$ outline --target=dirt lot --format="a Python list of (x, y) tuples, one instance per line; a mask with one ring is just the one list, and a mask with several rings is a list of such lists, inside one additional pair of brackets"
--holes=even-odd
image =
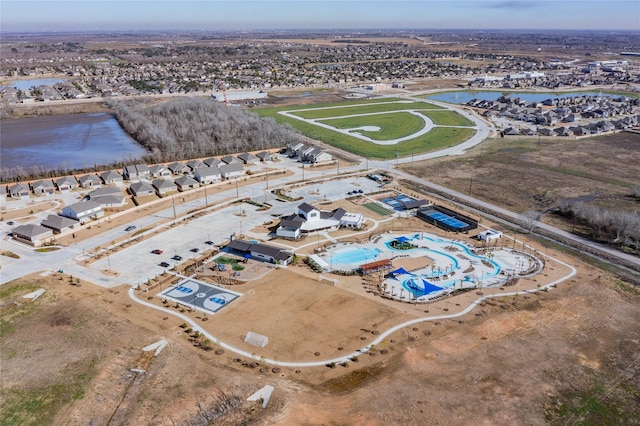
[[(208, 424), (204, 419), (217, 419), (218, 424), (491, 424), (504, 421), (513, 424), (568, 424), (585, 420), (593, 424), (636, 424), (640, 414), (640, 329), (640, 291), (611, 276), (567, 258), (581, 273), (551, 291), (490, 300), (462, 318), (422, 323), (395, 333), (369, 354), (364, 354), (346, 367), (276, 368), (242, 358), (189, 335), (178, 318), (137, 305), (127, 297), (127, 288), (105, 289), (71, 280), (66, 275), (32, 276), (0, 288), (2, 331), (1, 396), (2, 424), (189, 424)], [(304, 267), (292, 267), (290, 271), (274, 271), (249, 284), (233, 287), (246, 295), (214, 316), (186, 313), (227, 342), (243, 348), (242, 338), (248, 330), (264, 333), (271, 339), (263, 354), (285, 360), (316, 360), (347, 353), (373, 339), (374, 332), (409, 318), (460, 310), (476, 295), (472, 293), (435, 304), (414, 306), (381, 299), (367, 293), (359, 277), (338, 277), (338, 286), (322, 281)], [(275, 386), (274, 396), (266, 410), (244, 399), (266, 383)], [(157, 358), (145, 356), (140, 348), (164, 337), (171, 343)], [(41, 287), (48, 291), (31, 303), (19, 296)], [(566, 272), (549, 263), (544, 280)], [(133, 367), (146, 369), (144, 375), (130, 372)]]
[(575, 224), (550, 213), (563, 200), (579, 199), (632, 211), (637, 210), (637, 201), (631, 197), (633, 185), (640, 187), (640, 134), (623, 132), (596, 138), (548, 140), (488, 139), (462, 158), (447, 158), (422, 162), (406, 168), (410, 172), (455, 190), (518, 212), (529, 210), (546, 212), (543, 220), (570, 231)]

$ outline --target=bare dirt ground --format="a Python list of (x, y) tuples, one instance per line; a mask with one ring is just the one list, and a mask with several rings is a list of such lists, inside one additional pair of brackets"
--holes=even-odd
[[(210, 424), (206, 419), (222, 424), (488, 424), (503, 422), (514, 424), (638, 424), (640, 389), (640, 328), (640, 291), (614, 277), (552, 251), (579, 269), (579, 274), (548, 292), (489, 300), (462, 318), (425, 322), (393, 334), (378, 347), (344, 367), (279, 368), (248, 360), (193, 337), (174, 316), (137, 305), (128, 298), (126, 287), (106, 290), (58, 273), (44, 277), (36, 274), (1, 288), (1, 403), (4, 424), (187, 424)], [(367, 343), (377, 331), (404, 320), (463, 309), (476, 295), (472, 292), (427, 306), (400, 303), (373, 296), (359, 277), (339, 277), (336, 287), (304, 267), (292, 266), (290, 271), (273, 271), (248, 284), (232, 287), (245, 295), (215, 315), (185, 312), (225, 342), (262, 354), (261, 350), (241, 342), (249, 329), (270, 336), (263, 355), (284, 360), (313, 361), (347, 353)], [(277, 388), (266, 410), (244, 399), (267, 383)], [(141, 348), (164, 337), (170, 344), (156, 359), (143, 354)], [(532, 279), (550, 280), (567, 272), (551, 262), (543, 274)], [(48, 291), (32, 303), (19, 296), (41, 287)], [(144, 374), (130, 372), (131, 368), (145, 368)], [(151, 303), (161, 303), (150, 291)]]
[(562, 200), (582, 199), (605, 204), (616, 208), (634, 211), (638, 202), (632, 198), (632, 186), (640, 186), (640, 134), (622, 132), (595, 138), (547, 140), (499, 139), (488, 139), (461, 158), (445, 158), (422, 162), (405, 168), (410, 172), (455, 190), (518, 212), (529, 210), (546, 212), (542, 220), (571, 231), (576, 224), (551, 213)]

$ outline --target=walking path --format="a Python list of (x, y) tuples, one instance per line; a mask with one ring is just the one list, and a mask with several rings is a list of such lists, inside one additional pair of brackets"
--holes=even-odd
[(243, 357), (271, 365), (296, 368), (314, 367), (350, 362), (355, 358), (366, 353), (381, 343), (392, 334), (401, 329), (425, 322), (458, 318), (464, 316), (485, 300), (520, 295), (524, 295), (547, 290), (572, 277), (577, 273), (576, 269), (570, 265), (550, 256), (542, 255), (568, 268), (570, 272), (566, 275), (554, 281), (535, 289), (481, 296), (473, 301), (465, 308), (458, 312), (445, 315), (426, 316), (398, 324), (380, 333), (377, 338), (370, 343), (352, 353), (335, 358), (308, 362), (282, 361), (263, 357), (254, 353), (250, 353), (220, 340), (206, 330), (201, 328), (196, 322), (187, 316), (169, 309), (152, 304), (138, 298), (133, 287), (130, 288), (128, 293), (130, 298), (137, 303), (175, 316), (188, 323), (194, 331), (198, 331), (221, 347)]

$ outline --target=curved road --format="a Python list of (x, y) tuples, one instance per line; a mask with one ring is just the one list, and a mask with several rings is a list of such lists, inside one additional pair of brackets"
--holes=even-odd
[[(423, 322), (456, 318), (467, 314), (483, 301), (491, 298), (531, 293), (552, 287), (561, 282), (572, 277), (576, 274), (575, 268), (557, 259), (551, 259), (569, 268), (571, 272), (563, 277), (537, 289), (532, 290), (483, 296), (478, 298), (460, 312), (453, 314), (419, 318), (396, 325), (381, 333), (375, 340), (364, 347), (352, 353), (336, 358), (311, 362), (288, 362), (262, 358), (220, 341), (185, 315), (168, 309), (151, 304), (138, 298), (132, 286), (129, 291), (129, 297), (137, 303), (178, 317), (190, 324), (194, 330), (198, 330), (208, 338), (224, 348), (241, 356), (274, 365), (290, 367), (314, 367), (334, 363), (349, 362), (352, 358), (369, 351), (373, 346), (378, 344), (393, 333), (405, 327)], [(439, 151), (417, 155), (411, 157), (386, 161), (368, 161), (370, 168), (390, 169), (399, 164), (404, 164), (411, 161), (428, 159), (452, 155), (461, 155), (470, 148), (479, 144), (491, 134), (493, 128), (476, 116), (447, 104), (428, 100), (432, 103), (457, 112), (471, 120), (475, 123), (476, 134), (464, 143)], [(455, 197), (460, 200), (477, 205), (520, 223), (527, 222), (525, 217), (510, 211), (473, 198), (396, 169), (394, 173), (407, 180), (430, 187)], [(615, 257), (640, 265), (640, 260), (632, 256), (606, 248), (546, 224), (538, 222), (537, 227), (554, 234), (595, 248)], [(362, 171), (360, 163), (350, 167), (341, 169), (345, 171)], [(424, 99), (407, 96), (408, 99), (424, 101)], [(297, 175), (292, 178), (297, 180)]]

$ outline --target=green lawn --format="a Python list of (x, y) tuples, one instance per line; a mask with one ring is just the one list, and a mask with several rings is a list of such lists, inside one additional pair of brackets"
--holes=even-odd
[(472, 126), (475, 124), (465, 117), (453, 111), (445, 110), (441, 111), (437, 111), (427, 110), (426, 111), (420, 110), (420, 112), (427, 116), (432, 120), (435, 125), (454, 126)]
[(390, 114), (378, 114), (367, 116), (360, 116), (343, 118), (326, 120), (321, 120), (321, 122), (340, 129), (352, 129), (364, 126), (376, 126), (381, 128), (377, 131), (371, 131), (357, 130), (356, 132), (375, 140), (390, 140), (404, 137), (415, 133), (424, 128), (425, 124), (423, 119), (407, 112), (398, 112)]
[(402, 111), (412, 109), (431, 109), (438, 110), (442, 109), (441, 107), (425, 103), (394, 99), (390, 99), (385, 103), (374, 103), (376, 104), (365, 103), (354, 105), (350, 104), (346, 105), (339, 104), (329, 107), (324, 107), (321, 109), (309, 109), (299, 110), (295, 108), (290, 108), (289, 111), (294, 115), (307, 119), (316, 119), (340, 117), (361, 114), (366, 114), (396, 111)]
[(390, 210), (383, 207), (376, 203), (370, 202), (371, 203), (366, 203), (362, 204), (364, 208), (365, 207), (382, 216), (387, 216), (393, 213), (394, 212)]
[[(355, 121), (343, 116), (364, 113), (395, 111), (406, 109), (430, 109), (433, 105), (420, 102), (400, 103), (387, 103), (400, 101), (394, 98), (387, 98), (370, 101), (358, 101), (308, 106), (307, 108), (291, 106), (275, 108), (257, 108), (252, 111), (263, 117), (270, 117), (281, 123), (288, 124), (310, 138), (318, 140), (350, 152), (369, 158), (390, 159), (428, 152), (453, 146), (465, 141), (475, 133), (475, 129), (467, 128), (436, 127), (424, 135), (397, 144), (384, 146), (365, 141), (356, 137), (323, 128), (314, 124), (283, 116), (277, 112), (320, 108), (329, 106), (333, 108), (323, 110), (309, 111), (309, 117), (319, 118), (328, 117), (336, 117), (336, 121), (332, 120), (331, 125), (350, 127), (356, 123), (371, 125), (383, 126), (366, 117), (362, 117)], [(401, 129), (404, 125), (408, 129), (415, 126), (413, 118), (409, 119), (410, 114), (403, 114), (400, 123), (387, 124), (387, 128), (384, 132), (397, 135), (401, 133)], [(443, 114), (438, 114), (435, 119), (444, 123), (456, 123), (450, 125), (464, 125), (466, 119), (454, 112), (450, 112), (443, 109)], [(408, 135), (412, 133), (408, 132), (400, 136), (381, 136), (380, 132), (362, 133), (379, 140), (390, 139)], [(440, 111), (424, 111), (426, 116)], [(399, 117), (399, 114), (389, 114), (389, 117)], [(347, 108), (334, 108), (338, 106), (347, 106)], [(382, 117), (382, 113), (376, 117)], [(403, 125), (402, 121), (408, 121)], [(304, 114), (295, 113), (300, 116)]]

